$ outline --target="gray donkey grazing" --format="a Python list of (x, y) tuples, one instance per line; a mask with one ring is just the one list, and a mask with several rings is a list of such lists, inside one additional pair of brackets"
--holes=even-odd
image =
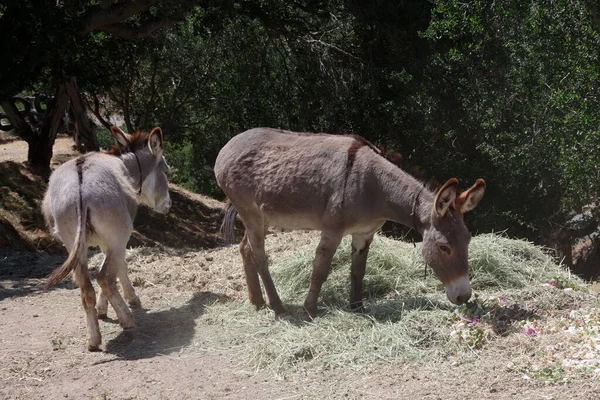
[(259, 274), (272, 308), (277, 314), (285, 311), (269, 272), (264, 245), (264, 239), (269, 225), (292, 230), (321, 230), (321, 238), (316, 253), (309, 290), (304, 306), (311, 317), (316, 316), (319, 292), (328, 275), (334, 253), (345, 235), (352, 234), (352, 253), (350, 303), (352, 308), (362, 308), (363, 282), (368, 251), (375, 232), (389, 219), (413, 228), (423, 235), (422, 253), (426, 263), (430, 265), (445, 287), (448, 299), (455, 304), (465, 303), (472, 296), (468, 273), (468, 247), (471, 237), (463, 221), (463, 214), (477, 206), (485, 191), (485, 183), (481, 178), (467, 191), (457, 194), (458, 181), (454, 178), (449, 180), (435, 193), (383, 157), (377, 149), (366, 140), (357, 136), (300, 133), (264, 128), (256, 128), (242, 133), (231, 139), (220, 151), (215, 164), (215, 174), (218, 183), (231, 202), (222, 225), (223, 235), (233, 241), (233, 222), (237, 212), (245, 225), (245, 234), (240, 245), (250, 301), (258, 308), (265, 305), (260, 285)]
[[(66, 278), (70, 272), (74, 270), (74, 278), (80, 287), (83, 307), (85, 311), (88, 335), (87, 344), (90, 351), (98, 350), (101, 343), (98, 319), (107, 316), (108, 301), (116, 312), (120, 325), (125, 329), (135, 328), (135, 322), (132, 314), (120, 294), (116, 284), (117, 277), (122, 285), (125, 298), (131, 306), (142, 306), (128, 277), (125, 259), (126, 246), (133, 229), (133, 222), (139, 203), (145, 204), (160, 213), (167, 213), (171, 205), (168, 189), (167, 173), (169, 168), (163, 156), (163, 136), (160, 128), (154, 128), (149, 134), (139, 132), (129, 135), (114, 126), (110, 131), (119, 144), (106, 154), (97, 152), (85, 154), (65, 163), (55, 170), (50, 178), (48, 188), (42, 204), (42, 210), (51, 233), (60, 239), (69, 251), (69, 255), (65, 263), (51, 274), (45, 286), (45, 290)], [(102, 266), (97, 278), (101, 288), (96, 311), (95, 291), (90, 280), (87, 263), (87, 250), (89, 246), (99, 246), (105, 255)]]

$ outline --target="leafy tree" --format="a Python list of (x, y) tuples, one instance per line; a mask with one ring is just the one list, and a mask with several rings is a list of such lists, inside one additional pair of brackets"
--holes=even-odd
[[(38, 0), (7, 0), (0, 9), (0, 35), (9, 44), (8, 51), (10, 55), (0, 71), (0, 104), (18, 135), (27, 140), (30, 146), (28, 159), (33, 168), (48, 174), (53, 144), (60, 118), (69, 108), (76, 120), (79, 136), (83, 138), (86, 150), (99, 148), (92, 125), (88, 119), (76, 78), (88, 67), (80, 62), (88, 52), (97, 52), (94, 46), (102, 42), (102, 34), (129, 40), (138, 40), (146, 38), (159, 29), (181, 22), (196, 6), (208, 10), (209, 19), (205, 20), (209, 25), (218, 26), (227, 17), (238, 14), (261, 20), (272, 31), (283, 35), (303, 28), (303, 13), (318, 14), (322, 12), (321, 1), (299, 0), (284, 3), (276, 1), (251, 2), (247, 1), (227, 1), (215, 4), (208, 0), (180, 0), (176, 1), (156, 0), (101, 0), (92, 2), (73, 0), (53, 2)], [(28, 120), (11, 99), (16, 93), (36, 87), (42, 76), (45, 86), (56, 88), (55, 100), (50, 104), (41, 121)], [(301, 13), (294, 10), (308, 10)]]
[(443, 160), (443, 151), (463, 166), (461, 173), (480, 171), (491, 183), (488, 193), (491, 214), (478, 223), (487, 230), (509, 228), (513, 235), (524, 236), (562, 248), (563, 255), (569, 258), (571, 237), (585, 234), (568, 223), (570, 216), (584, 206), (596, 202), (600, 184), (597, 178), (600, 143), (599, 122), (595, 109), (599, 74), (598, 46), (600, 38), (593, 11), (585, 1), (485, 1), (465, 2), (437, 0), (430, 26), (424, 35), (435, 49), (429, 65), (426, 84), (431, 87), (429, 101), (437, 120), (450, 123), (431, 148), (434, 160)]

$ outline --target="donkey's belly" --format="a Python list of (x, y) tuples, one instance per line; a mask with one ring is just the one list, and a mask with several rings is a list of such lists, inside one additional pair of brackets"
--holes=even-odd
[(322, 223), (313, 217), (303, 214), (293, 214), (289, 215), (279, 214), (270, 214), (266, 215), (269, 226), (286, 230), (322, 230)]

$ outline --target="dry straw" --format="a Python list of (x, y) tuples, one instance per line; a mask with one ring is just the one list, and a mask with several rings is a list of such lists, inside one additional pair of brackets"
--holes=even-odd
[[(424, 267), (419, 246), (376, 235), (370, 250), (365, 279), (365, 312), (360, 314), (346, 310), (349, 288), (350, 238), (345, 238), (335, 256), (330, 275), (322, 290), (319, 317), (309, 322), (304, 321), (301, 306), (308, 289), (312, 260), (319, 237), (313, 236), (310, 242), (297, 251), (282, 258), (272, 253), (272, 274), (282, 299), (290, 312), (286, 317), (276, 318), (268, 309), (256, 312), (247, 301), (212, 305), (203, 317), (206, 323), (218, 323), (244, 333), (242, 338), (244, 353), (253, 364), (280, 373), (290, 369), (351, 367), (359, 368), (370, 362), (380, 360), (389, 361), (434, 360), (451, 356), (466, 357), (473, 354), (473, 347), (451, 338), (457, 319), (457, 308), (446, 300), (441, 282), (430, 273), (424, 278)], [(513, 240), (497, 234), (486, 234), (474, 237), (470, 246), (470, 264), (473, 288), (478, 298), (490, 301), (501, 298), (514, 308), (526, 308), (533, 301), (536, 315), (566, 306), (572, 299), (573, 294), (566, 294), (546, 284), (557, 281), (579, 289), (584, 288), (585, 284), (554, 262), (544, 250), (525, 241)]]

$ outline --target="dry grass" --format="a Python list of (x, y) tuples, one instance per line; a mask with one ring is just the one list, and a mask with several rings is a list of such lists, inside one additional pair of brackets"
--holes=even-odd
[(476, 298), (463, 307), (453, 306), (446, 300), (442, 285), (430, 272), (426, 279), (419, 247), (377, 235), (370, 250), (367, 269), (365, 313), (357, 314), (346, 310), (349, 287), (350, 239), (344, 240), (334, 259), (330, 276), (322, 291), (320, 316), (313, 321), (307, 321), (301, 306), (308, 288), (313, 253), (318, 241), (318, 235), (307, 233), (290, 233), (266, 240), (272, 261), (271, 271), (280, 294), (290, 314), (278, 319), (268, 310), (255, 311), (247, 301), (218, 303), (208, 308), (202, 323), (221, 325), (244, 333), (240, 340), (244, 355), (253, 365), (280, 373), (300, 369), (361, 368), (374, 361), (426, 361), (457, 360), (461, 362), (477, 356), (477, 352), (499, 341), (514, 340), (521, 346), (532, 344), (527, 330), (533, 322), (541, 327), (567, 316), (572, 308), (590, 309), (595, 300), (583, 282), (558, 265), (541, 249), (528, 243), (493, 234), (476, 236), (471, 243), (470, 261)]

